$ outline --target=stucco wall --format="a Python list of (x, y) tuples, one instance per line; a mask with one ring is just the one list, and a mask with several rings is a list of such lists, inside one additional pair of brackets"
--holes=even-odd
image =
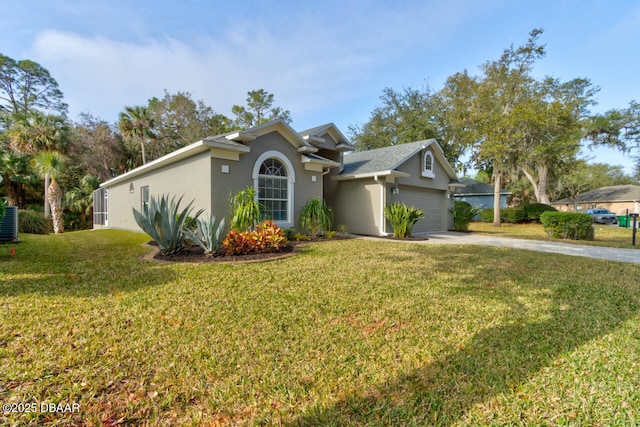
[[(185, 206), (194, 199), (194, 212), (201, 208), (209, 211), (210, 207), (210, 153), (206, 151), (162, 168), (132, 178), (117, 184), (108, 187), (108, 227), (136, 231), (141, 231), (133, 218), (132, 207), (141, 210), (141, 187), (148, 186), (150, 195), (159, 196), (163, 194), (169, 194), (178, 198), (183, 195), (181, 206)], [(130, 190), (133, 184), (133, 191)]]
[(451, 180), (436, 157), (434, 155), (434, 177), (432, 178), (422, 177), (422, 159), (423, 151), (420, 151), (406, 161), (401, 165), (397, 167), (397, 170), (411, 174), (411, 176), (407, 178), (398, 178), (396, 181), (401, 189), (403, 184), (412, 186), (425, 187), (443, 190), (448, 190), (448, 185)]
[(328, 203), (332, 206), (334, 213), (334, 223), (336, 227), (341, 224), (346, 224), (350, 233), (360, 234), (379, 235), (382, 221), (381, 204), (382, 193), (384, 186), (384, 182), (376, 182), (371, 178), (358, 180), (348, 181), (341, 181), (337, 183), (336, 190)]

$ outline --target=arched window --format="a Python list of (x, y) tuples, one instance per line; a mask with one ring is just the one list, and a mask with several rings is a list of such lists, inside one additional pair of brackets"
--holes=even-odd
[(265, 206), (267, 218), (271, 219), (277, 224), (284, 227), (293, 227), (292, 215), (294, 174), (292, 165), (286, 157), (280, 153), (275, 151), (269, 151), (261, 155), (256, 162), (253, 173), (254, 184), (257, 192), (258, 201)]
[(435, 176), (434, 169), (434, 161), (433, 154), (429, 151), (425, 151), (423, 155), (422, 170), (422, 177), (428, 177), (432, 178)]

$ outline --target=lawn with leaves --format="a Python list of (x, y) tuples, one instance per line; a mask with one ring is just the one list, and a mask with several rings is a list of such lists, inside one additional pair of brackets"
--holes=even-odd
[(640, 420), (640, 266), (627, 264), (501, 248), (350, 240), (310, 243), (295, 257), (258, 264), (228, 265), (161, 265), (139, 261), (146, 235), (115, 231), (93, 231), (50, 236), (23, 235), (12, 256), (8, 245), (0, 246), (0, 398), (3, 403), (79, 403), (80, 413), (0, 414), (7, 425), (326, 425), (636, 425)]
[(493, 235), (500, 237), (510, 237), (535, 240), (541, 240), (609, 247), (640, 249), (640, 231), (636, 231), (636, 245), (632, 246), (632, 229), (610, 225), (594, 224), (594, 241), (576, 240), (570, 240), (554, 239), (548, 236), (541, 224), (535, 223), (516, 224), (504, 223), (499, 227), (494, 227), (491, 223), (473, 222), (469, 224), (469, 230), (481, 234)]

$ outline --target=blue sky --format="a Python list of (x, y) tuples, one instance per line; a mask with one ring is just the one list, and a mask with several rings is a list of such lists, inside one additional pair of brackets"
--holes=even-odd
[[(477, 74), (480, 64), (497, 58), (507, 46), (524, 44), (532, 28), (544, 28), (540, 42), (546, 45), (547, 56), (536, 64), (535, 75), (550, 75), (566, 80), (584, 76), (600, 87), (594, 112), (626, 107), (631, 100), (640, 100), (640, 2), (628, 0), (539, 1), (491, 0), (301, 1), (250, 1), (88, 0), (5, 0), (0, 18), (0, 52), (15, 59), (33, 59), (48, 69), (60, 85), (74, 121), (80, 112), (89, 112), (112, 123), (126, 105), (143, 105), (153, 96), (161, 97), (165, 89), (170, 92), (185, 91), (229, 117), (232, 104), (244, 104), (247, 91), (262, 88), (274, 94), (278, 105), (291, 111), (294, 128), (301, 130), (332, 121), (346, 134), (350, 125), (367, 121), (383, 89), (428, 86), (438, 91), (448, 76), (465, 69)], [(615, 150), (585, 151), (595, 161), (622, 165), (631, 173), (631, 160)]]

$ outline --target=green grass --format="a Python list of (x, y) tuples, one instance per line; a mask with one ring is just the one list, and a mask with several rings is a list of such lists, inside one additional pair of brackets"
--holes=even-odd
[(491, 223), (473, 222), (469, 226), (469, 230), (477, 233), (497, 236), (502, 237), (512, 237), (525, 239), (563, 242), (596, 246), (601, 246), (623, 248), (631, 248), (640, 249), (640, 231), (636, 231), (636, 245), (632, 247), (632, 230), (622, 227), (594, 224), (595, 237), (594, 241), (553, 239), (548, 236), (541, 225), (536, 223), (516, 224), (503, 223), (500, 227), (494, 227)]
[(228, 265), (160, 265), (138, 261), (146, 235), (115, 231), (93, 231), (50, 236), (22, 235), (14, 257), (8, 245), (0, 245), (0, 402), (80, 403), (80, 414), (1, 414), (3, 424), (12, 425), (324, 425), (465, 425), (636, 425), (640, 420), (640, 266), (628, 264), (502, 248), (347, 240), (310, 243), (298, 256), (260, 264)]

